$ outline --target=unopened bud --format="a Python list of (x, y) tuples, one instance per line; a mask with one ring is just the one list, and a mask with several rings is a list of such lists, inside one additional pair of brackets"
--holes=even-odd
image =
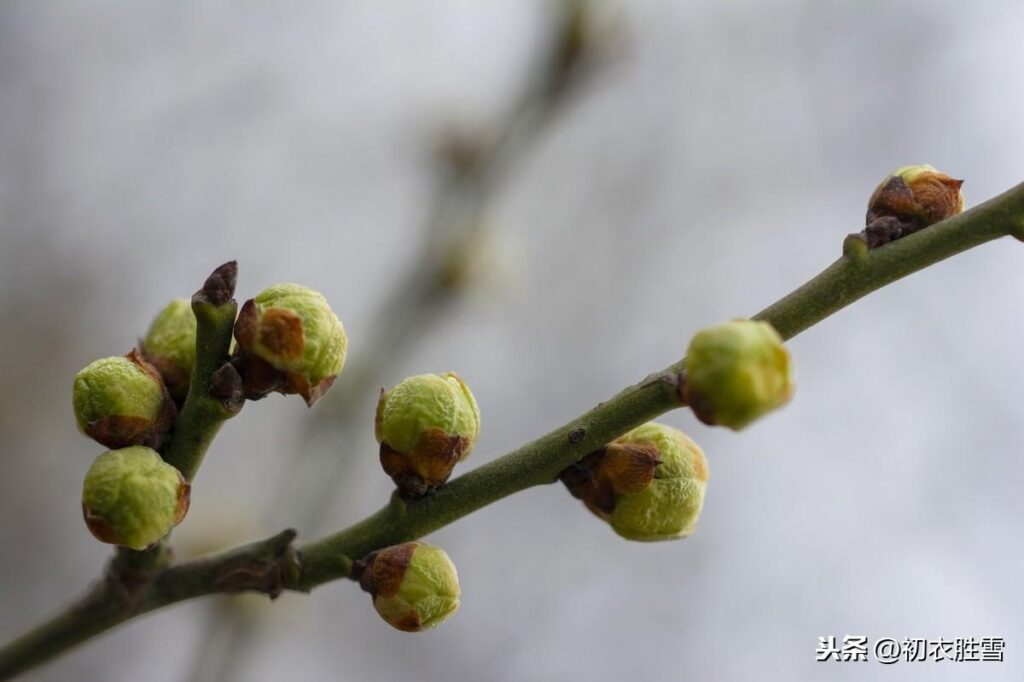
[(241, 351), (240, 371), (245, 383), (247, 398), (256, 399), (275, 391), (286, 394), (300, 394), (310, 406), (327, 391), (344, 366), (347, 349), (347, 336), (341, 322), (320, 293), (296, 284), (283, 284), (270, 287), (243, 305), (235, 327), (235, 336)]
[(88, 470), (83, 484), (82, 505), (84, 519), (92, 534), (102, 542), (121, 545), (137, 550), (142, 550), (158, 541), (183, 519), (188, 510), (190, 486), (178, 470), (163, 461), (158, 453), (148, 447), (134, 446), (106, 452), (98, 457)]
[(573, 495), (582, 500), (591, 511), (609, 523), (615, 532), (626, 539), (638, 541), (657, 541), (675, 539), (687, 536), (695, 529), (702, 508), (708, 472), (706, 459), (702, 449), (678, 429), (652, 422), (636, 428), (605, 447), (563, 471), (561, 478)]
[(388, 391), (382, 391), (377, 408), (375, 430), (380, 447), (381, 465), (405, 496), (421, 495), (443, 484), (450, 476), (455, 465), (469, 455), (478, 438), (480, 425), (480, 411), (468, 387), (456, 373), (449, 372), (443, 375), (427, 374), (407, 378)]
[(361, 587), (372, 595), (374, 607), (384, 620), (397, 629), (408, 632), (415, 632), (435, 627), (452, 615), (459, 607), (460, 590), (456, 568), (443, 550), (421, 542), (410, 542), (384, 549), (374, 553), (357, 563), (353, 577), (359, 580)]
[(762, 415), (785, 404), (791, 398), (794, 388), (789, 352), (783, 344), (783, 340), (771, 325), (765, 322), (749, 320), (737, 320), (700, 331), (691, 340), (685, 361), (686, 377), (683, 396), (696, 416), (706, 424), (726, 426), (734, 430), (740, 430)]
[(180, 405), (186, 397), (196, 356), (196, 337), (197, 323), (189, 299), (173, 299), (155, 318), (141, 344), (141, 350), (147, 361), (159, 371), (172, 397)]
[(961, 190), (963, 180), (955, 179), (938, 171), (930, 165), (913, 165), (899, 168), (882, 181), (870, 198), (866, 218), (865, 238), (870, 248), (874, 248), (908, 235), (961, 212), (964, 206), (964, 200)]
[(73, 383), (73, 407), (79, 429), (88, 436), (111, 449), (135, 445), (146, 445), (158, 447), (173, 422), (176, 410), (160, 375), (138, 352), (133, 350), (126, 356), (104, 358), (93, 362), (78, 373)]

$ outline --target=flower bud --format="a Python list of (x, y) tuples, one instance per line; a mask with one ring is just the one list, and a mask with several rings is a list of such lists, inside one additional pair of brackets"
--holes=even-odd
[(136, 550), (142, 550), (158, 541), (183, 519), (188, 510), (190, 487), (179, 471), (162, 460), (158, 452), (146, 447), (134, 446), (106, 452), (98, 457), (88, 470), (83, 484), (82, 505), (84, 519), (92, 534), (102, 542), (126, 546)]
[(73, 383), (73, 407), (79, 429), (88, 436), (111, 449), (134, 445), (147, 445), (158, 447), (173, 422), (176, 410), (159, 373), (139, 355), (134, 349), (127, 356), (104, 358), (91, 363), (77, 374)]
[(769, 323), (750, 320), (737, 320), (700, 331), (692, 338), (685, 361), (686, 377), (683, 396), (697, 417), (706, 424), (726, 426), (734, 430), (740, 430), (762, 415), (785, 404), (791, 397), (794, 389), (789, 354), (780, 336)]
[(561, 478), (573, 495), (582, 500), (592, 512), (608, 522), (616, 533), (630, 541), (660, 541), (686, 537), (694, 530), (702, 508), (708, 472), (707, 462), (702, 449), (678, 429), (651, 422), (634, 429), (602, 449), (589, 455), (563, 472)]
[(235, 327), (235, 335), (241, 354), (241, 370), (248, 399), (258, 399), (273, 391), (285, 394), (300, 394), (310, 406), (328, 390), (344, 365), (347, 349), (347, 336), (341, 322), (320, 293), (296, 284), (281, 284), (270, 287), (243, 305)]
[(358, 579), (363, 590), (372, 595), (374, 607), (384, 620), (397, 629), (408, 632), (415, 632), (435, 627), (452, 615), (459, 607), (460, 588), (456, 568), (444, 551), (436, 547), (421, 542), (411, 542), (386, 548), (371, 554), (356, 564), (352, 577)]
[(869, 200), (864, 234), (869, 247), (874, 248), (917, 231), (961, 212), (964, 206), (964, 199), (960, 189), (964, 181), (955, 179), (938, 171), (930, 165), (913, 165), (899, 168), (882, 181)]
[(468, 387), (456, 373), (450, 372), (442, 375), (426, 374), (407, 378), (389, 391), (382, 390), (377, 408), (375, 424), (376, 439), (380, 444), (380, 459), (383, 469), (394, 481), (403, 495), (416, 496), (424, 494), (446, 482), (456, 464), (468, 456), (477, 441), (480, 425), (480, 413), (476, 402)]
[(189, 300), (181, 298), (171, 301), (155, 318), (141, 344), (141, 352), (149, 363), (154, 366), (161, 375), (173, 399), (180, 405), (186, 397), (196, 356), (196, 338), (197, 322)]

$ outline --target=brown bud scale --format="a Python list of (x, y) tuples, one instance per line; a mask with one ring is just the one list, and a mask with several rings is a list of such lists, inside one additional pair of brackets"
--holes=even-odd
[(409, 542), (383, 549), (370, 555), (364, 559), (365, 566), (362, 570), (359, 580), (361, 588), (373, 596), (390, 597), (397, 594), (412, 556), (417, 546), (417, 542)]
[(428, 428), (423, 431), (409, 455), (397, 452), (386, 443), (380, 445), (380, 461), (383, 469), (395, 482), (401, 494), (406, 497), (419, 497), (441, 486), (447, 481), (456, 465), (463, 457), (470, 445), (468, 438), (451, 435), (438, 428)]
[(641, 492), (654, 480), (656, 467), (662, 462), (658, 450), (653, 445), (626, 443), (614, 443), (590, 454), (562, 472), (560, 478), (573, 496), (583, 501), (587, 507), (600, 516), (609, 515), (615, 508), (616, 494)]

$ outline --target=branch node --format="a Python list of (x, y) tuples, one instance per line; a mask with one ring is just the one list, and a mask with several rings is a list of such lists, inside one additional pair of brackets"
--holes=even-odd
[(658, 379), (668, 384), (672, 387), (674, 395), (679, 402), (679, 408), (685, 407), (686, 401), (686, 370), (680, 370), (677, 372), (671, 372), (659, 376)]

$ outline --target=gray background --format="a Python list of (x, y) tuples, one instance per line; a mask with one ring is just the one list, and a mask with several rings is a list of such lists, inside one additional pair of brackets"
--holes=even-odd
[[(436, 631), (412, 637), (391, 630), (373, 613), (368, 597), (344, 582), (276, 602), (194, 603), (144, 618), (27, 677), (39, 680), (187, 680), (215, 608), (245, 613), (259, 635), (230, 673), (235, 679), (758, 680), (832, 679), (1021, 680), (1024, 644), (1021, 519), (1024, 248), (1005, 239), (938, 265), (857, 304), (792, 342), (799, 387), (791, 406), (739, 434), (705, 428), (683, 411), (664, 417), (704, 445), (712, 476), (701, 526), (687, 541), (643, 546), (622, 541), (559, 487), (531, 489), (434, 534), (459, 567), (464, 596), (461, 612)], [(280, 281), (299, 281), (323, 291), (349, 330), (351, 360), (372, 352), (363, 342), (376, 308), (421, 247), (423, 218), (433, 190), (432, 137), (445, 125), (489, 126), (521, 83), (548, 16), (544, 2), (332, 3), (25, 2), (0, 3), (0, 403), (0, 640), (7, 640), (87, 586), (110, 553), (83, 528), (78, 508), (81, 477), (100, 448), (77, 435), (70, 409), (70, 378), (92, 358), (125, 352), (168, 298), (191, 293), (213, 266), (232, 257), (241, 263), (240, 298)], [(869, 191), (894, 166), (927, 161), (963, 179), (969, 206), (1024, 180), (1022, 3), (1016, 2), (635, 2), (612, 10), (622, 31), (616, 57), (543, 133), (489, 206), (493, 275), (407, 356), (387, 366), (382, 385), (419, 372), (457, 370), (470, 382), (483, 410), (483, 436), (468, 466), (486, 461), (560, 424), (680, 355), (695, 329), (767, 306), (837, 257), (844, 233), (858, 230)], [(340, 442), (302, 437), (317, 421), (297, 399), (276, 397), (251, 405), (223, 430), (194, 488), (192, 512), (177, 534), (182, 548), (228, 544), (294, 524), (301, 495), (279, 495), (294, 454), (308, 447), (344, 464), (346, 475), (322, 521), (300, 529), (306, 537), (351, 523), (384, 503), (390, 483), (378, 469), (372, 437), (372, 391), (345, 408), (365, 413), (364, 429)], [(1006, 663), (815, 664), (817, 637), (830, 634), (905, 637), (1002, 636), (1007, 642)]]

